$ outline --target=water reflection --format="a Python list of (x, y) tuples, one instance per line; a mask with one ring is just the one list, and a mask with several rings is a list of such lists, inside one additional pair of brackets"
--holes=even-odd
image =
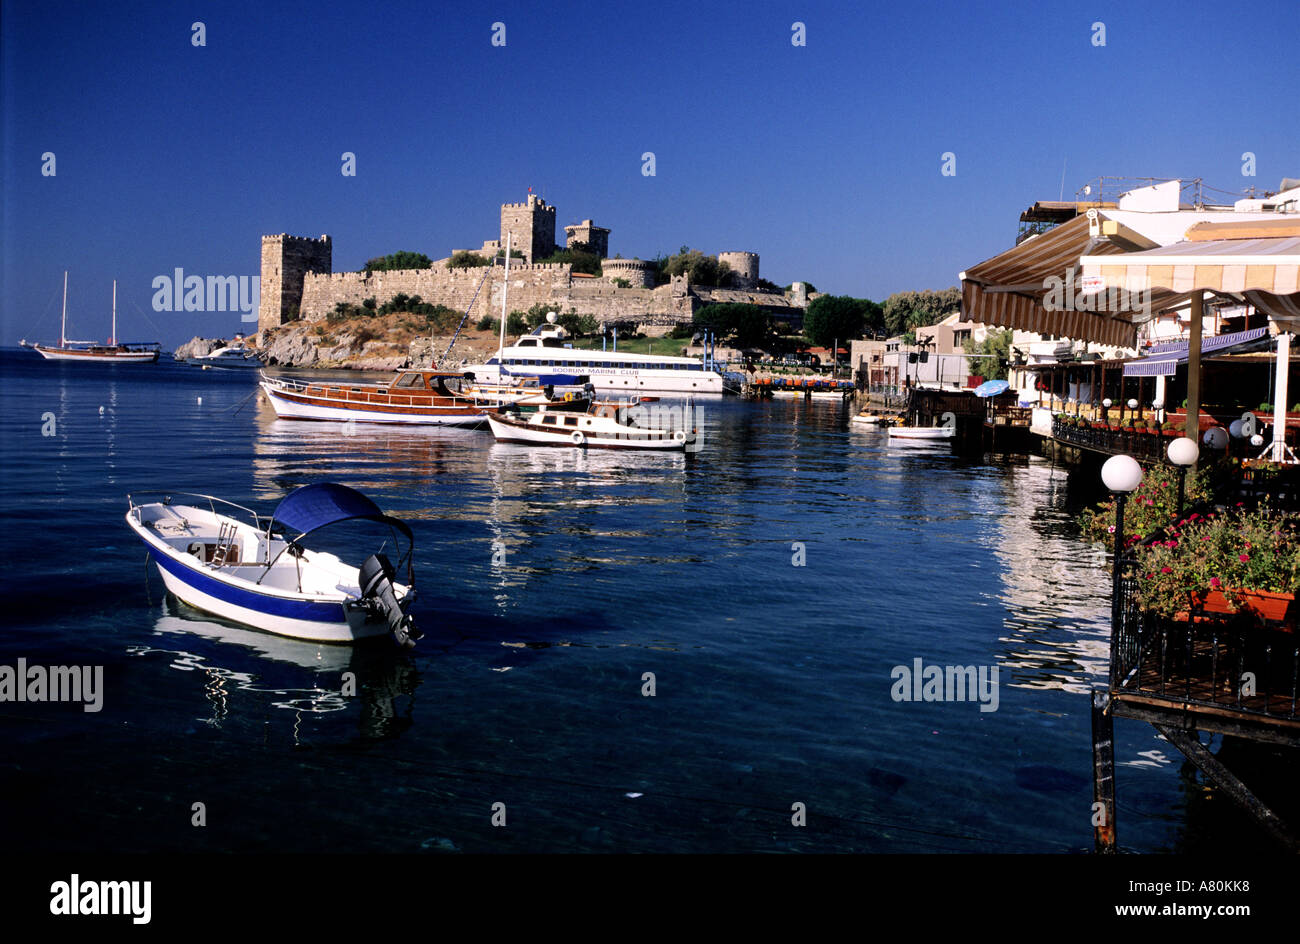
[[(410, 656), (397, 651), (381, 638), (372, 645), (337, 646), (287, 638), (232, 624), (196, 611), (168, 596), (161, 606), (152, 630), (159, 639), (156, 644), (128, 646), (127, 653), (135, 657), (165, 660), (168, 669), (197, 674), (211, 713), (203, 722), (221, 728), (235, 711), (234, 703), (239, 700), (246, 714), (259, 711), (236, 698), (239, 692), (255, 695), (253, 705), (295, 712), (295, 741), (304, 717), (347, 711), (355, 703), (359, 706), (358, 731), (364, 740), (396, 738), (414, 722), (414, 697), (421, 679)], [(246, 662), (250, 656), (257, 657), (251, 665)]]
[(1012, 685), (1032, 689), (1057, 689), (1084, 695), (1105, 680), (1109, 662), (1109, 581), (1105, 571), (1105, 550), (1079, 539), (1073, 523), (1074, 511), (1065, 497), (1065, 473), (1036, 458), (1025, 468), (1008, 469), (1002, 478), (1001, 511), (992, 550), (1001, 565), (1001, 588), (996, 597), (1005, 609), (1002, 665), (1011, 670)]

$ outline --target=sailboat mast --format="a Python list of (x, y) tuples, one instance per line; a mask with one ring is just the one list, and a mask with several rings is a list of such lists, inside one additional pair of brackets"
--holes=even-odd
[(63, 301), (61, 327), (60, 347), (66, 347), (66, 308), (68, 272), (65, 270), (63, 293)]
[(109, 345), (116, 345), (117, 341), (116, 336), (116, 280), (113, 281), (112, 306), (112, 332), (109, 339)]
[(503, 358), (504, 344), (506, 329), (508, 281), (511, 252), (511, 231), (507, 230), (507, 237), (505, 253), (505, 266), (502, 296), (502, 310), (500, 330), (500, 340), (498, 356), (498, 383), (503, 375), (504, 362)]

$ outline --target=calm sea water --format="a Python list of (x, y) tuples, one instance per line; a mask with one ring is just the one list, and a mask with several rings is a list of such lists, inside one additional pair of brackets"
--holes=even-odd
[[(145, 367), (46, 364), (24, 351), (0, 355), (7, 630), (0, 641), (0, 664), (104, 665), (104, 708), (0, 703), (0, 821), (10, 847), (46, 850), (209, 851), (1081, 852), (1091, 849), (1089, 689), (1105, 677), (1109, 586), (1101, 552), (1078, 541), (1071, 520), (1093, 489), (1041, 461), (971, 463), (932, 447), (891, 448), (882, 432), (848, 430), (846, 407), (831, 402), (701, 403), (705, 448), (695, 457), (545, 450), (495, 444), (487, 431), (420, 430), (280, 421), (255, 392), (255, 377), (167, 364)], [(360, 489), (416, 531), (417, 619), (427, 635), (413, 655), (297, 643), (211, 620), (170, 599), (124, 520), (127, 492), (160, 489), (208, 493), (267, 511), (294, 486), (331, 479)], [(1116, 723), (1120, 843), (1135, 852), (1265, 845), (1148, 725)], [(998, 667), (998, 703), (895, 701), (891, 671), (922, 664)], [(356, 697), (339, 694), (346, 671), (357, 676)], [(192, 826), (196, 802), (204, 804), (206, 826)], [(806, 826), (792, 826), (795, 804), (804, 804)]]

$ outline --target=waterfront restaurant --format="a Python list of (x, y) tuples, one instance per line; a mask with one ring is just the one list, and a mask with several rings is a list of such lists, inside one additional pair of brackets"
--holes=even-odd
[[(1031, 234), (1010, 249), (961, 273), (964, 320), (1084, 341), (1137, 352), (1137, 328), (1161, 313), (1188, 307), (1191, 330), (1186, 359), (1187, 407), (1183, 417), (1185, 433), (1196, 438), (1200, 429), (1202, 329), (1207, 291), (1257, 307), (1278, 329), (1295, 329), (1300, 319), (1292, 309), (1294, 263), (1287, 234), (1300, 222), (1300, 186), (1294, 185), (1271, 198), (1241, 200), (1230, 206), (1188, 208), (1179, 203), (1180, 181), (1170, 181), (1121, 195), (1116, 205), (1074, 203), (1073, 216), (1044, 232)], [(1088, 383), (1076, 371), (1073, 400), (1088, 400), (1090, 413), (1101, 408), (1100, 383)], [(1104, 363), (1104, 367), (1131, 371), (1125, 358)], [(1286, 392), (1280, 385), (1274, 403), (1285, 411)], [(1194, 254), (1187, 247), (1200, 244), (1211, 251)], [(1281, 332), (1279, 345), (1289, 348), (1289, 336)]]
[[(1113, 537), (1110, 661), (1106, 685), (1092, 694), (1092, 739), (1095, 848), (1101, 853), (1118, 850), (1113, 720), (1116, 717), (1147, 722), (1288, 851), (1300, 851), (1300, 830), (1286, 822), (1229, 766), (1229, 752), (1214, 755), (1202, 741), (1202, 733), (1300, 749), (1300, 606), (1292, 568), (1300, 562), (1293, 551), (1295, 520), (1261, 508), (1240, 519), (1231, 510), (1250, 500), (1245, 473), (1216, 489), (1212, 505), (1192, 511), (1183, 507), (1181, 477), (1176, 511), (1144, 525), (1146, 534), (1128, 539), (1123, 510), (1127, 496), (1143, 486), (1143, 472), (1130, 454), (1114, 454), (1101, 469), (1103, 482), (1113, 495), (1109, 512)], [(1096, 208), (962, 274), (964, 313), (969, 319), (1100, 343), (1133, 345), (1138, 325), (1185, 298), (1191, 303), (1187, 345), (1156, 349), (1145, 360), (1125, 359), (1119, 369), (1142, 363), (1151, 376), (1170, 377), (1184, 363), (1186, 369), (1187, 409), (1181, 426), (1186, 438), (1154, 438), (1163, 447), (1166, 441), (1170, 460), (1183, 469), (1196, 463), (1201, 442), (1202, 352), (1206, 293), (1250, 304), (1269, 318), (1269, 336), (1253, 327), (1221, 342), (1222, 361), (1260, 341), (1276, 337), (1273, 433), (1268, 452), (1283, 476), (1299, 466), (1286, 441), (1291, 332), (1300, 328), (1300, 186), (1293, 185), (1271, 199), (1239, 201), (1231, 219), (1206, 219), (1199, 210), (1155, 214), (1182, 228), (1178, 238), (1143, 246), (1141, 221), (1116, 219)], [(1067, 310), (1060, 310), (1047, 283), (1065, 279), (1064, 265), (1084, 298), (1064, 292)], [(1263, 552), (1290, 562), (1256, 575), (1237, 564)], [(1294, 477), (1282, 493), (1295, 506), (1298, 496)], [(1224, 443), (1229, 439), (1222, 431), (1205, 439)], [(1101, 451), (1117, 452), (1115, 434)], [(1098, 400), (1099, 384), (1090, 384), (1089, 399)], [(1165, 448), (1144, 459), (1163, 461)], [(1085, 224), (1089, 245), (1079, 248)]]

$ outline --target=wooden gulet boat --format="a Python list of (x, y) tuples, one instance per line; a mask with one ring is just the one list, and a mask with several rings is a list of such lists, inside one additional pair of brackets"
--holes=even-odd
[(336, 381), (302, 381), (263, 374), (260, 384), (279, 417), (293, 419), (452, 426), (481, 426), (485, 420), (489, 405), (448, 387), (448, 383), (463, 379), (462, 373), (433, 370), (402, 370), (387, 384), (360, 384)]
[(160, 345), (156, 342), (122, 343), (116, 339), (116, 281), (113, 282), (112, 321), (111, 334), (106, 345), (84, 341), (68, 341), (66, 336), (67, 274), (65, 271), (60, 341), (57, 347), (35, 343), (28, 345), (46, 360), (86, 362), (138, 363), (154, 363), (160, 358)]

